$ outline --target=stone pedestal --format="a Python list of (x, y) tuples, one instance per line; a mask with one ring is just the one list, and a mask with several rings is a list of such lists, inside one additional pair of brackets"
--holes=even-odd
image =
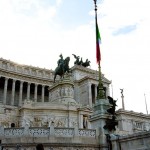
[(66, 77), (62, 80), (56, 83), (52, 86), (49, 89), (50, 101), (53, 102), (55, 101), (56, 102), (68, 103), (69, 102), (75, 102), (74, 97), (74, 85), (69, 76)]
[(106, 130), (103, 128), (105, 124), (106, 119), (110, 117), (111, 116), (107, 113), (107, 109), (109, 109), (111, 105), (109, 103), (107, 99), (100, 99), (96, 100), (96, 102), (94, 106), (94, 111), (92, 115), (91, 116), (90, 120), (89, 120), (91, 123), (92, 128), (95, 128), (99, 130), (99, 138), (100, 150), (108, 150), (108, 145), (106, 139), (106, 134), (108, 134)]

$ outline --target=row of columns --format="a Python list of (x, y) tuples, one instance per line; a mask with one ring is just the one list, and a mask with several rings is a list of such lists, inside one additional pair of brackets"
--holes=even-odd
[[(88, 96), (89, 100), (88, 98), (89, 104), (89, 106), (93, 107), (92, 106), (92, 87), (91, 89), (92, 85), (94, 85), (94, 89), (95, 93), (94, 98), (96, 102), (97, 96), (98, 90), (97, 92), (98, 88), (98, 84), (93, 84), (89, 82), (88, 85)], [(109, 87), (106, 87), (106, 98), (109, 94)]]
[[(92, 84), (90, 83), (88, 83), (88, 94), (89, 102), (89, 106), (92, 107), (92, 89), (91, 88)], [(94, 88), (95, 92), (95, 96), (94, 98), (96, 101), (97, 95), (97, 89), (98, 85), (94, 84), (95, 86), (95, 90)]]
[[(7, 94), (8, 80), (10, 78), (5, 78), (4, 87), (4, 91), (3, 104), (6, 105)], [(14, 105), (15, 91), (16, 80), (14, 79), (13, 78), (12, 88), (11, 103), (11, 105)], [(19, 106), (23, 105), (22, 104), (23, 87), (23, 85), (24, 81), (20, 81), (20, 85), (19, 96)], [(27, 100), (31, 99), (30, 98), (30, 87), (31, 83), (28, 83), (27, 88)], [(37, 101), (37, 90), (38, 84), (35, 84), (34, 95), (34, 99), (36, 103)], [(42, 102), (44, 102), (45, 85), (42, 85)]]
[[(5, 78), (4, 89), (4, 96), (3, 103), (5, 106), (6, 102), (7, 95), (8, 79), (10, 78)], [(93, 84), (89, 83), (88, 84), (88, 96), (89, 106), (93, 107), (92, 106), (92, 94), (91, 85)], [(14, 105), (15, 89), (16, 80), (14, 79), (13, 78), (12, 88), (11, 103), (11, 105)], [(23, 89), (23, 85), (24, 81), (20, 81), (20, 85), (19, 96), (19, 106), (23, 105), (22, 104), (22, 99)], [(37, 94), (38, 84), (35, 83), (34, 94), (34, 101), (37, 102)], [(27, 89), (27, 100), (31, 99), (30, 98), (30, 87), (31, 83), (28, 82)], [(42, 92), (41, 99), (42, 97), (42, 102), (44, 102), (44, 101), (45, 85), (42, 85)], [(95, 99), (94, 97), (95, 101), (97, 97), (97, 89), (98, 85), (94, 84), (95, 88)], [(108, 92), (108, 88), (106, 91)], [(108, 95), (108, 93), (105, 94)], [(50, 100), (50, 95), (49, 98)]]

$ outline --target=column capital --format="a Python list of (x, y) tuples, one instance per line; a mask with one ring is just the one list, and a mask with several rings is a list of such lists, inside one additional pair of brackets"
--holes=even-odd
[(26, 81), (22, 80), (18, 80), (21, 82), (19, 83), (24, 83)]
[(37, 86), (40, 85), (38, 83), (34, 83), (36, 87)]
[(31, 82), (27, 82), (29, 86), (30, 84), (31, 86)]
[(15, 82), (18, 81), (16, 79), (12, 79), (14, 83)]
[(5, 80), (8, 80), (10, 78), (6, 77), (5, 76)]

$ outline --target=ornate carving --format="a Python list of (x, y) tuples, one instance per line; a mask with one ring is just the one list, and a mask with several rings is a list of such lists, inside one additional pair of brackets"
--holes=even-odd
[(62, 102), (65, 100), (63, 99), (67, 97), (73, 99), (74, 95), (74, 93), (73, 84), (69, 82), (70, 83), (66, 82), (68, 83), (62, 83), (64, 82), (61, 83), (60, 81), (60, 83), (52, 87), (51, 86), (49, 93), (50, 91), (50, 97), (51, 101), (59, 100), (57, 101)]
[(65, 128), (55, 128), (55, 135), (58, 136), (73, 136), (74, 132), (74, 130), (73, 129)]
[(22, 127), (32, 127), (34, 123), (34, 121), (33, 117), (29, 116), (31, 117), (24, 116), (22, 120)]
[(46, 138), (49, 134), (49, 129), (47, 128), (29, 128), (29, 134), (34, 137), (45, 137), (46, 135)]
[(96, 137), (96, 130), (91, 130), (79, 129), (79, 136), (92, 137)]
[(70, 117), (69, 122), (70, 127), (77, 127), (78, 125), (77, 119), (75, 118), (71, 118)]
[(14, 74), (2, 71), (0, 71), (0, 75), (5, 77), (14, 79), (19, 80), (21, 80), (32, 83), (44, 84), (48, 85), (52, 85), (52, 82), (41, 80), (36, 79), (22, 76), (18, 74)]
[(24, 129), (22, 128), (6, 128), (4, 131), (4, 135), (7, 136), (16, 136), (19, 137), (17, 136), (22, 137), (24, 133)]

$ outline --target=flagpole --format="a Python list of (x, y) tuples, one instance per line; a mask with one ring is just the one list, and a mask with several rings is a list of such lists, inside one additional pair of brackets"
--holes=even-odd
[[(99, 76), (99, 86), (97, 99), (104, 99), (105, 98), (104, 89), (102, 82), (102, 75), (101, 71), (100, 60), (98, 62)], [(95, 7), (94, 11), (95, 9), (95, 20), (96, 34), (97, 34), (97, 23), (98, 25), (97, 20), (97, 0), (94, 0)], [(97, 35), (96, 36), (96, 45), (97, 43)]]

